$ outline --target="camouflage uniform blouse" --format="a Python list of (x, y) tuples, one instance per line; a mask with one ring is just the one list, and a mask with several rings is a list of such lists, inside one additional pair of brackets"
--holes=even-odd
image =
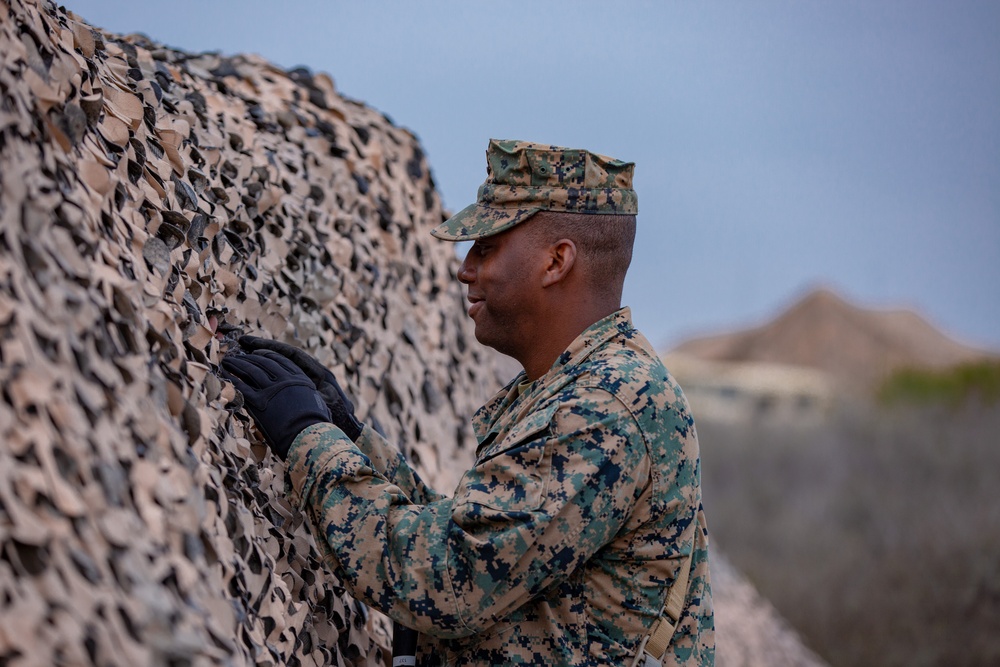
[(591, 326), (574, 341), (545, 376), (525, 387), (523, 372), (475, 414), (474, 423), (479, 444), (475, 466), (466, 473), (450, 499), (427, 488), (393, 447), (367, 426), (355, 446), (332, 424), (313, 425), (298, 436), (288, 458), (290, 490), (295, 501), (306, 508), (325, 540), (331, 566), (355, 596), (422, 634), (417, 662), (422, 665), (628, 665), (639, 642), (654, 621), (685, 554), (694, 553), (686, 605), (665, 664), (711, 666), (714, 661), (714, 626), (707, 556), (707, 535), (701, 502), (699, 453), (694, 425), (684, 396), (645, 338), (632, 325), (627, 307)]

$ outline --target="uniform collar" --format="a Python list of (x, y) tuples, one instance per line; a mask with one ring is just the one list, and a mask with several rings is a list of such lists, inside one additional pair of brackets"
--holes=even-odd
[(519, 390), (519, 384), (525, 380), (525, 374), (522, 370), (517, 376), (477, 411), (473, 418), (473, 428), (478, 440), (482, 442), (498, 423), (499, 418), (510, 410), (515, 403), (520, 406), (535, 402), (539, 399), (553, 394), (572, 377), (571, 369), (580, 364), (591, 354), (616, 336), (633, 330), (630, 308), (624, 307), (586, 328), (557, 358), (546, 374)]
[(621, 333), (626, 333), (634, 328), (631, 319), (631, 312), (629, 307), (624, 307), (593, 324), (582, 332), (556, 360), (546, 375), (539, 378), (538, 382), (544, 382), (568, 368), (580, 364), (595, 350), (602, 346), (613, 337)]

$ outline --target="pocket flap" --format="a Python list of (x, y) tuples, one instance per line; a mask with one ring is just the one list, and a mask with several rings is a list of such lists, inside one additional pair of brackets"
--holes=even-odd
[(538, 438), (547, 429), (558, 406), (555, 402), (542, 410), (533, 413), (517, 424), (501, 439), (491, 443), (479, 458), (473, 468), (464, 475), (455, 495), (457, 514), (455, 518), (460, 525), (472, 524), (482, 520), (481, 511), (467, 508), (469, 503), (493, 509), (502, 513), (532, 511), (540, 506), (550, 466), (550, 457), (546, 457), (547, 438)]
[(552, 402), (543, 409), (532, 413), (525, 419), (517, 423), (501, 438), (497, 438), (484, 449), (478, 458), (477, 463), (481, 463), (511, 448), (518, 443), (527, 440), (540, 433), (548, 427), (554, 414), (558, 407), (558, 403)]

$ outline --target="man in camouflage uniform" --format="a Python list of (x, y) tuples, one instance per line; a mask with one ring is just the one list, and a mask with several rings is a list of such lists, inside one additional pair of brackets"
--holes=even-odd
[(275, 450), (287, 459), (290, 494), (312, 517), (333, 569), (355, 596), (421, 634), (417, 664), (434, 665), (713, 665), (714, 627), (707, 555), (707, 531), (701, 504), (699, 450), (693, 421), (682, 392), (620, 304), (624, 275), (631, 258), (637, 200), (631, 185), (633, 165), (584, 151), (494, 139), (487, 150), (488, 174), (477, 201), (432, 231), (438, 239), (475, 241), (457, 275), (466, 286), (477, 340), (517, 359), (525, 369), (475, 414), (476, 461), (450, 498), (436, 493), (420, 480), (397, 449), (368, 426), (360, 424), (332, 376), (304, 353), (272, 341), (246, 337), (241, 343), (252, 352), (223, 362)]

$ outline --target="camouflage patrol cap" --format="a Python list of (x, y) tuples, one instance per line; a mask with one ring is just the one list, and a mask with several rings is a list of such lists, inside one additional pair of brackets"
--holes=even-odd
[(479, 189), (477, 200), (431, 231), (435, 237), (450, 241), (464, 241), (490, 236), (504, 231), (528, 219), (540, 211), (554, 211), (593, 214), (637, 214), (637, 197), (632, 185), (634, 163), (621, 161), (584, 150), (519, 141), (491, 139), (487, 151), (487, 179)]

